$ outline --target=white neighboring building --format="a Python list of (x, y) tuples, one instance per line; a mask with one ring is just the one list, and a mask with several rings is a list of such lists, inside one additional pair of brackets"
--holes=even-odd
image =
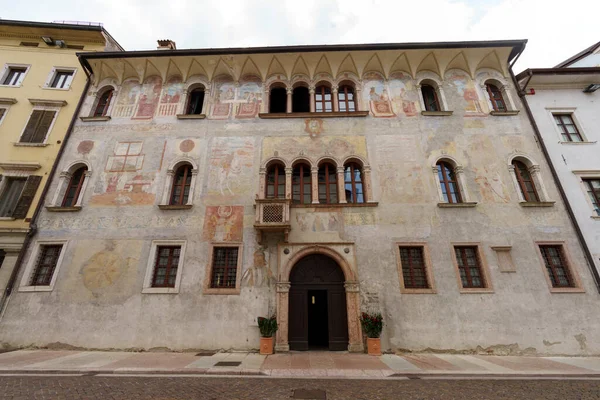
[(596, 271), (600, 271), (600, 142), (600, 73), (600, 41), (553, 68), (537, 69), (528, 69), (516, 76), (526, 104), (528, 104), (548, 154), (550, 161), (554, 168), (595, 264)]

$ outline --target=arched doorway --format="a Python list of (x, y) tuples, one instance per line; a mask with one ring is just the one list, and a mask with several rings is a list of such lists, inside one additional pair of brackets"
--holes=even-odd
[(335, 260), (323, 254), (310, 254), (299, 260), (294, 266), (290, 274), (289, 309), (289, 334), (288, 338), (290, 350), (326, 349), (340, 351), (348, 349), (348, 320), (347, 315), (346, 292), (344, 286), (345, 278), (344, 273)]

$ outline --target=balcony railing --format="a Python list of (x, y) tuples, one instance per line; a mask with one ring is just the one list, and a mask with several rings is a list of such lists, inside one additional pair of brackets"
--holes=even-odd
[(256, 199), (256, 217), (254, 225), (258, 232), (259, 236), (259, 244), (262, 239), (262, 233), (266, 231), (277, 232), (283, 232), (285, 236), (285, 241), (287, 241), (290, 228), (290, 199)]

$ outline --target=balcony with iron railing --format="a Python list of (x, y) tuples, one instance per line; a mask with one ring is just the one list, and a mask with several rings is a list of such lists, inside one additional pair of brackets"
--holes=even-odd
[(256, 217), (254, 226), (257, 230), (259, 243), (262, 243), (262, 237), (265, 232), (284, 232), (284, 241), (288, 242), (288, 235), (291, 227), (290, 222), (290, 199), (276, 199), (278, 198), (260, 199), (255, 199), (256, 205)]

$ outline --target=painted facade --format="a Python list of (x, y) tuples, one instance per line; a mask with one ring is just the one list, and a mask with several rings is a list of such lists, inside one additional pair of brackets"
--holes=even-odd
[[(80, 51), (123, 50), (101, 26), (91, 26), (51, 23), (40, 23), (21, 21), (0, 20), (0, 119), (0, 215), (0, 254), (4, 258), (0, 263), (0, 289), (3, 295), (26, 236), (31, 229), (30, 222), (40, 201), (41, 195), (86, 83), (87, 78), (75, 54)], [(31, 121), (43, 111), (47, 120), (42, 117), (36, 130)], [(34, 137), (28, 136), (29, 126), (35, 133)], [(59, 79), (59, 73), (64, 73), (63, 80)], [(42, 37), (46, 37), (49, 43), (45, 43)]]
[[(257, 349), (260, 337), (255, 317), (276, 313), (280, 326), (275, 343), (278, 351), (287, 351), (298, 315), (293, 312), (294, 267), (307, 256), (319, 255), (335, 262), (343, 273), (349, 351), (362, 351), (363, 339), (358, 317), (360, 311), (379, 311), (384, 315), (383, 350), (473, 351), (502, 354), (599, 354), (600, 344), (593, 338), (599, 324), (588, 317), (596, 308), (599, 295), (575, 233), (514, 88), (507, 63), (524, 47), (524, 41), (459, 43), (447, 48), (398, 46), (344, 49), (331, 47), (222, 54), (203, 52), (183, 56), (175, 50), (86, 58), (93, 72), (92, 84), (55, 175), (30, 248), (15, 290), (0, 323), (0, 341), (6, 346), (54, 345), (104, 349)], [(334, 96), (332, 113), (292, 113), (291, 100), (297, 87), (307, 87), (315, 111), (316, 89), (324, 83), (334, 95), (346, 84), (353, 88), (356, 113), (340, 113), (340, 97)], [(568, 257), (574, 288), (553, 289), (538, 244), (560, 243)], [(421, 246), (427, 266), (428, 288), (406, 288), (399, 246)], [(463, 289), (453, 246), (475, 246), (486, 287)], [(63, 246), (51, 282), (43, 286), (30, 285), (41, 247), (53, 245)], [(218, 250), (237, 248), (237, 269), (229, 288), (214, 288), (214, 261)], [(539, 201), (523, 206), (512, 165), (514, 158), (528, 163), (540, 195)], [(170, 287), (155, 286), (158, 247), (178, 247), (177, 272)], [(68, 175), (84, 165), (88, 170), (76, 209), (58, 213)], [(451, 164), (461, 193), (461, 204), (449, 204), (440, 185), (437, 164), (441, 160)], [(330, 177), (338, 177), (336, 204), (320, 204), (319, 167), (331, 165)], [(290, 179), (301, 162), (313, 180), (302, 189), (311, 194), (306, 204), (291, 204), (296, 191)], [(349, 164), (361, 169), (363, 190), (356, 205), (342, 180)], [(281, 199), (269, 199), (266, 179), (275, 164), (282, 168)], [(175, 204), (173, 182), (183, 165), (189, 175), (188, 198)], [(485, 86), (491, 81), (501, 89), (507, 109), (495, 113)], [(283, 88), (287, 113), (270, 114), (271, 88)], [(187, 113), (194, 88), (204, 89), (202, 114)], [(106, 116), (92, 116), (104, 90), (114, 90)], [(421, 86), (435, 87), (439, 110), (427, 110)]]
[(518, 75), (519, 83), (522, 88), (548, 152), (594, 261), (596, 270), (600, 272), (600, 193), (600, 159), (598, 155), (600, 151), (600, 115), (598, 105), (600, 97), (600, 42), (553, 68), (527, 70)]

